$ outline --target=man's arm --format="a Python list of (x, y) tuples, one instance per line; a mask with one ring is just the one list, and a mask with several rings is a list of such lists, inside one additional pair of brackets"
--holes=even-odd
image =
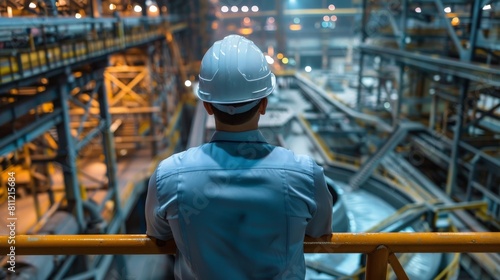
[(162, 213), (160, 209), (162, 206), (159, 202), (157, 192), (157, 171), (155, 170), (152, 175), (149, 181), (147, 193), (145, 209), (145, 213), (147, 229), (146, 234), (158, 240), (165, 240), (172, 239), (173, 237), (171, 229), (167, 219), (165, 219), (165, 213)]
[(323, 235), (330, 234), (332, 231), (332, 206), (333, 200), (331, 195), (327, 187), (322, 167), (315, 165), (314, 169), (315, 197), (314, 197), (317, 207), (315, 215), (310, 220), (306, 229), (306, 235), (313, 237), (319, 237)]

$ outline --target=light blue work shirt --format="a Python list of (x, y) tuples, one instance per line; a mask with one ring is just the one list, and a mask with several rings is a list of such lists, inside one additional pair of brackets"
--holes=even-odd
[(147, 234), (161, 240), (175, 239), (178, 249), (174, 268), (176, 279), (236, 279), (305, 279), (305, 267), (303, 244), (305, 234), (315, 237), (331, 233), (332, 198), (327, 188), (322, 168), (309, 157), (295, 155), (292, 151), (269, 144), (258, 130), (237, 133), (217, 131), (210, 142), (174, 155), (161, 162), (150, 179), (146, 203)]

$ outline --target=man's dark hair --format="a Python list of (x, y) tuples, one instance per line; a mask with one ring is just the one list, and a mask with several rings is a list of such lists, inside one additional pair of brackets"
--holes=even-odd
[[(244, 123), (249, 121), (255, 114), (258, 110), (259, 107), (261, 103), (259, 100), (258, 104), (253, 107), (248, 111), (239, 114), (231, 115), (227, 113), (223, 112), (219, 110), (213, 106), (211, 106), (214, 114), (215, 118), (222, 123), (229, 125), (240, 125)], [(230, 105), (236, 107), (244, 106), (245, 105), (254, 101), (251, 101), (247, 102), (232, 104), (223, 104), (226, 105)]]

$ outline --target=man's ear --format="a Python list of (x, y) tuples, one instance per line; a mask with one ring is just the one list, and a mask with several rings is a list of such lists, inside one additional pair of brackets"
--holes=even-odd
[(268, 103), (268, 101), (267, 97), (265, 98), (263, 98), (260, 103), (259, 108), (259, 112), (262, 116), (263, 115), (267, 112), (266, 111)]
[(213, 111), (212, 106), (210, 103), (204, 101), (203, 104), (205, 109), (209, 115), (213, 115)]

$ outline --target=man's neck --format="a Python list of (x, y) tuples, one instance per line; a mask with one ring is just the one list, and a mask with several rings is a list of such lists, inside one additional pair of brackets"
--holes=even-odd
[(247, 131), (254, 130), (258, 129), (258, 123), (249, 122), (241, 125), (230, 125), (221, 123), (216, 121), (216, 130), (220, 131), (233, 132), (242, 132)]

